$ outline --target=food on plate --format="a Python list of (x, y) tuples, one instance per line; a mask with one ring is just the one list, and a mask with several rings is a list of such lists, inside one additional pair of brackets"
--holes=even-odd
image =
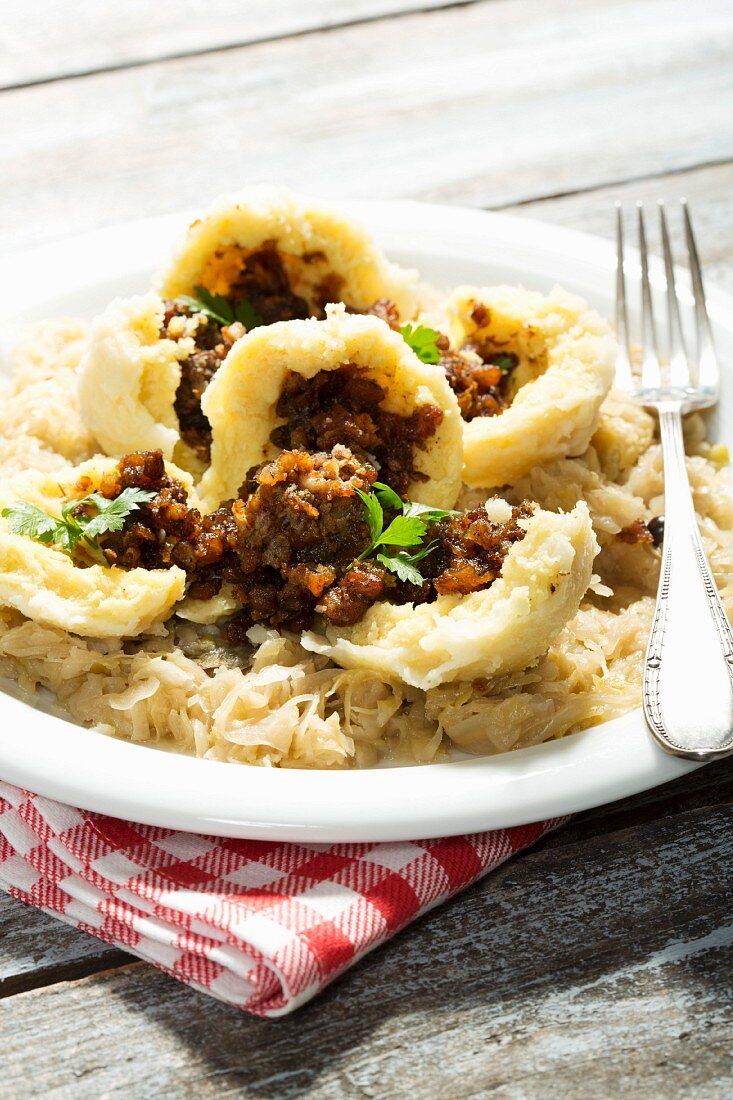
[(368, 232), (338, 211), (306, 200), (285, 189), (254, 187), (220, 197), (208, 210), (191, 224), (185, 238), (155, 282), (161, 295), (169, 300), (196, 293), (200, 286), (207, 294), (225, 298), (237, 310), (244, 301), (252, 318), (263, 324), (322, 315), (327, 303), (344, 302), (351, 310), (364, 311), (382, 297), (392, 300), (404, 321), (411, 319), (417, 307), (418, 293), (415, 274), (392, 265), (380, 252)]
[[(152, 287), (111, 303), (92, 323), (66, 318), (34, 326), (15, 353), (0, 439), (0, 672), (29, 692), (48, 688), (71, 719), (109, 734), (210, 759), (269, 767), (332, 768), (447, 759), (453, 749), (492, 754), (536, 744), (603, 722), (640, 704), (642, 662), (653, 610), (664, 532), (662, 465), (655, 420), (627, 396), (610, 389), (615, 346), (606, 324), (581, 301), (556, 287), (549, 295), (507, 286), (430, 290), (386, 260), (360, 226), (290, 193), (255, 189), (222, 199), (194, 225)], [(727, 485), (725, 446), (708, 442), (702, 417), (685, 422), (688, 469), (707, 553), (726, 606), (733, 612), (733, 506)]]
[(168, 335), (164, 325), (165, 305), (157, 295), (148, 294), (128, 299), (116, 299), (93, 321), (81, 362), (78, 385), (79, 408), (85, 424), (106, 453), (113, 455), (136, 449), (159, 449), (170, 460), (181, 437), (175, 405), (182, 372), (181, 364), (198, 352), (196, 334), (206, 328), (205, 321), (200, 326), (195, 317), (184, 319), (176, 336)]
[[(175, 603), (183, 597), (186, 575), (178, 568), (150, 570), (138, 567), (127, 571), (113, 565), (101, 549), (100, 539), (111, 536), (139, 511), (148, 495), (144, 490), (135, 492), (111, 459), (93, 459), (78, 466), (49, 474), (32, 471), (6, 480), (0, 491), (0, 602), (43, 624), (89, 637), (134, 637), (168, 617)], [(186, 479), (186, 474), (169, 467), (168, 474)]]
[[(523, 670), (543, 655), (579, 606), (591, 580), (593, 560), (598, 549), (586, 505), (580, 502), (572, 512), (561, 514), (525, 509), (526, 515), (499, 498), (460, 517), (463, 534), (462, 545), (452, 544), (453, 555), (447, 570), (437, 578), (436, 587), (440, 594), (435, 602), (416, 604), (375, 603), (355, 626), (342, 629), (327, 626), (325, 639), (309, 634), (302, 639), (305, 648), (325, 655), (346, 667), (376, 669), (426, 691), (447, 682), (479, 676), (496, 677)], [(460, 588), (462, 572), (476, 572), (470, 555), (481, 557), (489, 537), (499, 544), (492, 554), (495, 580), (484, 583), (465, 595)], [(503, 532), (515, 526), (524, 534), (510, 542)], [(444, 526), (457, 526), (455, 519), (444, 522)]]
[(584, 453), (596, 429), (600, 407), (612, 383), (615, 360), (615, 346), (608, 325), (581, 300), (556, 287), (548, 295), (513, 287), (482, 288), (465, 286), (455, 289), (446, 304), (450, 345), (441, 359), (459, 401), (464, 422), (464, 480), (468, 485), (489, 488), (511, 483), (539, 463)]
[(457, 403), (442, 371), (421, 361), (403, 337), (378, 317), (349, 315), (341, 305), (328, 308), (326, 320), (293, 321), (255, 330), (238, 342), (206, 391), (201, 405), (212, 427), (211, 464), (198, 489), (208, 508), (237, 492), (249, 469), (285, 449), (300, 447), (308, 451), (324, 451), (340, 442), (369, 457), (380, 477), (400, 494), (437, 507), (452, 507), (461, 488), (461, 424)]
[(326, 303), (343, 301), (352, 312), (372, 312), (396, 327), (413, 316), (419, 302), (414, 274), (389, 263), (362, 228), (345, 217), (304, 201), (286, 190), (255, 188), (221, 198), (206, 214), (194, 221), (166, 270), (158, 275), (157, 292), (114, 302), (93, 322), (79, 378), (79, 403), (83, 421), (107, 454), (118, 455), (130, 449), (159, 449), (199, 476), (210, 460), (211, 429), (200, 405), (204, 391), (237, 339), (253, 329), (296, 318), (323, 317)]

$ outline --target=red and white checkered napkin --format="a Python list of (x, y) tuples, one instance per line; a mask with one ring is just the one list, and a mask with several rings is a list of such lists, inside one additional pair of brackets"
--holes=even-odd
[(558, 825), (558, 820), (480, 834), (406, 843), (312, 845), (223, 839), (128, 823), (63, 805), (0, 782), (0, 886), (13, 896), (147, 960), (187, 984), (255, 1014), (272, 1017), (285, 1014), (311, 998), (348, 967), (426, 911), (456, 893)]

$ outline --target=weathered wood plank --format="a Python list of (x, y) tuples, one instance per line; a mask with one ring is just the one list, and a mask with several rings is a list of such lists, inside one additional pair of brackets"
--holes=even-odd
[(298, 0), (245, 0), (209, 0), (203, 7), (199, 0), (128, 0), (123, 5), (101, 4), (96, 0), (74, 0), (73, 7), (50, 0), (34, 0), (31, 5), (20, 0), (5, 0), (2, 11), (2, 36), (0, 40), (0, 88), (57, 79), (70, 75), (133, 65), (165, 57), (194, 54), (361, 21), (448, 6), (452, 0), (351, 0), (346, 7), (341, 0), (310, 0), (306, 5)]
[[(128, 957), (99, 941), (0, 893), (0, 998), (33, 988), (48, 986), (58, 981), (78, 978), (86, 974), (124, 964), (129, 961)], [(684, 814), (694, 809), (717, 808), (733, 803), (733, 765), (726, 760), (693, 773), (683, 779), (623, 801), (591, 810), (578, 816), (561, 830), (546, 838), (545, 847), (554, 848), (575, 845), (581, 840), (648, 823), (658, 818)], [(462, 900), (458, 899), (454, 904), (459, 919)]]
[(4, 93), (0, 115), (0, 249), (116, 221), (201, 204), (219, 191), (249, 182), (273, 181), (331, 195), (444, 199), (490, 207), (733, 157), (729, 110), (733, 73), (729, 60), (733, 39), (728, 0), (601, 0), (591, 7), (582, 0), (547, 5), (543, 0), (510, 0), (449, 9), (354, 27)]
[(0, 999), (20, 991), (45, 985), (120, 964), (123, 959), (123, 953), (55, 919), (0, 893)]
[[(614, 234), (613, 202), (620, 200), (632, 207), (633, 201), (640, 200), (652, 208), (657, 199), (663, 198), (669, 207), (670, 222), (678, 248), (677, 255), (680, 262), (686, 257), (675, 206), (679, 197), (687, 197), (693, 214), (698, 243), (707, 279), (733, 289), (733, 162), (679, 173), (672, 173), (661, 178), (643, 179), (561, 197), (544, 199), (522, 205), (516, 212), (610, 237)], [(656, 248), (657, 232), (653, 217), (649, 222), (650, 242)]]
[(460, 904), (437, 911), (381, 950), (319, 1000), (290, 1019), (272, 1023), (248, 1019), (143, 967), (121, 970), (0, 1001), (0, 1038), (5, 1082), (12, 1081), (12, 1099), (41, 1095), (55, 1099), (113, 1094), (218, 1097), (251, 1096), (337, 1098), (345, 1095), (531, 1098), (557, 1094), (568, 1100), (636, 1091), (645, 1096), (722, 1096), (733, 1087), (730, 1042), (733, 1019), (733, 932), (728, 900), (733, 882), (733, 824), (729, 810), (707, 808), (556, 849), (545, 844), (466, 894)]

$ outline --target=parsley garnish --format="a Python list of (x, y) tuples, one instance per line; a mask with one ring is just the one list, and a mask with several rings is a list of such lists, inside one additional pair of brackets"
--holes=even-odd
[(433, 541), (415, 553), (409, 554), (403, 550), (391, 555), (381, 553), (377, 555), (377, 560), (396, 575), (403, 581), (418, 585), (422, 585), (424, 578), (415, 564), (423, 559), (435, 549), (437, 542)]
[[(445, 517), (456, 513), (409, 501), (404, 501), (386, 484), (375, 482), (371, 493), (357, 492), (364, 504), (366, 521), (370, 532), (370, 544), (359, 556), (357, 560), (361, 561), (375, 553), (378, 561), (402, 580), (420, 585), (424, 580), (416, 564), (433, 551), (437, 544), (435, 540), (423, 546), (423, 540), (430, 525)], [(399, 512), (385, 529), (384, 524), (384, 508)], [(405, 551), (411, 548), (415, 548), (411, 554)]]
[(193, 312), (202, 313), (216, 321), (223, 326), (228, 326), (238, 321), (249, 330), (264, 324), (264, 320), (251, 303), (246, 299), (242, 299), (234, 305), (225, 297), (219, 294), (214, 294), (200, 285), (194, 288), (194, 296), (181, 295), (175, 300)]
[(428, 364), (437, 364), (440, 360), (440, 351), (436, 345), (440, 334), (432, 328), (420, 325), (414, 326), (408, 323), (400, 328), (400, 333), (405, 341), (421, 361)]
[[(108, 564), (98, 543), (99, 536), (108, 532), (121, 530), (130, 514), (139, 508), (140, 504), (152, 500), (156, 494), (150, 491), (129, 487), (112, 500), (94, 492), (81, 499), (69, 501), (62, 506), (60, 519), (25, 501), (20, 501), (2, 510), (2, 516), (7, 519), (11, 531), (47, 545), (52, 545), (70, 555), (79, 547), (90, 557), (100, 564)], [(94, 508), (94, 515), (87, 515), (85, 511)]]
[(497, 366), (505, 375), (511, 372), (518, 364), (518, 357), (512, 353), (498, 353), (491, 356), (489, 361), (492, 366)]

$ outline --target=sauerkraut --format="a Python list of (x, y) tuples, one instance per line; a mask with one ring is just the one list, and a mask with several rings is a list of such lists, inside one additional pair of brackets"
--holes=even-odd
[[(585, 501), (601, 551), (593, 566), (596, 575), (578, 610), (546, 652), (531, 667), (485, 679), (459, 680), (421, 691), (384, 672), (336, 667), (326, 656), (306, 651), (296, 635), (253, 627), (241, 648), (222, 645), (218, 628), (175, 616), (133, 639), (79, 637), (56, 626), (42, 624), (9, 607), (0, 609), (0, 671), (29, 692), (49, 688), (72, 719), (134, 742), (168, 747), (209, 759), (270, 766), (332, 768), (370, 765), (382, 760), (425, 762), (446, 758), (453, 749), (488, 754), (539, 743), (600, 723), (640, 703), (641, 663), (650, 624), (659, 565), (659, 550), (649, 543), (632, 545), (615, 537), (628, 523), (660, 516), (663, 511), (662, 461), (652, 422), (623, 395), (610, 394), (601, 410), (598, 428), (584, 454), (533, 467), (502, 493), (510, 500), (533, 499), (545, 510), (566, 512)], [(79, 419), (76, 404), (76, 374), (84, 332), (81, 322), (64, 321), (37, 328), (15, 358), (15, 374), (2, 393), (8, 414), (0, 439), (0, 469), (6, 476), (21, 469), (52, 471), (89, 458), (98, 449)], [(687, 419), (688, 467), (707, 552), (729, 613), (733, 610), (733, 506), (727, 487), (725, 447), (706, 442), (703, 421), (697, 415)], [(460, 506), (474, 506), (490, 494), (465, 488)]]

